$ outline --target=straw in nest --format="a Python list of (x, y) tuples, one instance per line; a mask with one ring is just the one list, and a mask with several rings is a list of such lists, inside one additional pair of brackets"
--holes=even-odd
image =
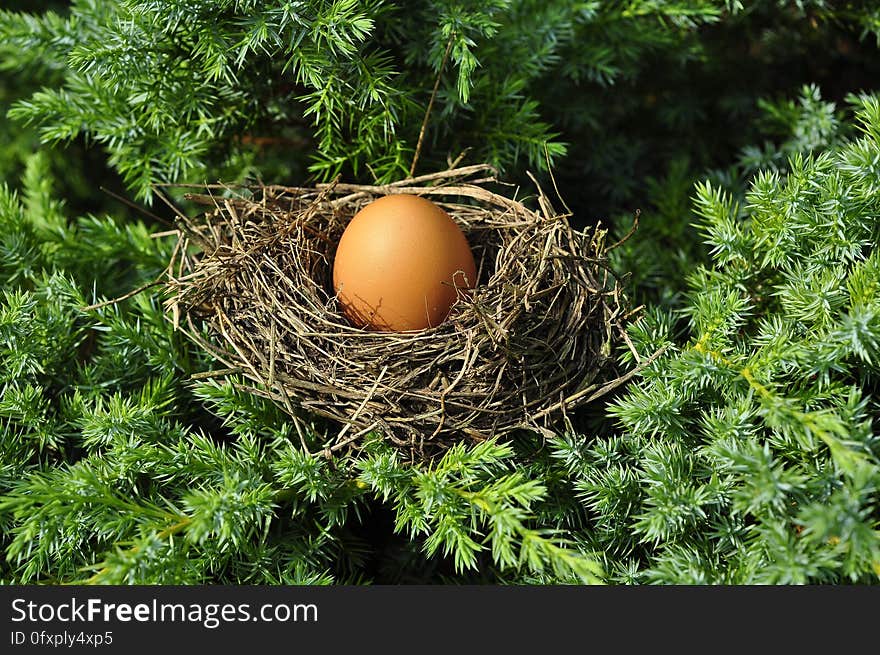
[[(480, 440), (522, 429), (546, 431), (574, 408), (599, 397), (631, 376), (614, 377), (611, 354), (615, 341), (624, 335), (625, 305), (618, 278), (607, 266), (606, 231), (597, 227), (579, 232), (570, 225), (568, 214), (556, 213), (539, 187), (534, 208), (488, 189), (498, 185), (486, 166), (470, 166), (378, 186), (336, 183), (308, 188), (269, 186), (230, 188), (187, 196), (211, 208), (195, 218), (181, 217), (181, 233), (169, 283), (173, 292), (167, 303), (181, 329), (224, 364), (223, 374), (237, 374), (249, 380), (248, 389), (280, 404), (294, 419), (310, 412), (342, 423), (321, 449), (325, 454), (357, 446), (367, 434), (379, 433), (396, 444), (423, 455), (464, 439)], [(348, 222), (360, 208), (381, 195), (403, 193), (429, 196), (451, 215), (469, 239), (478, 267), (478, 286), (458, 299), (446, 321), (428, 330), (399, 333), (370, 331), (353, 327), (341, 314), (330, 283), (335, 246)]]

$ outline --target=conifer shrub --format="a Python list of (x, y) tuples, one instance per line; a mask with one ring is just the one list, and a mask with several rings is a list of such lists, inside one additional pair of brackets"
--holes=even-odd
[[(816, 82), (837, 101), (880, 76), (876, 44), (880, 29), (875, 2), (862, 0), (838, 7), (823, 0), (789, 3), (777, 0), (743, 3), (733, 0), (640, 0), (628, 3), (515, 0), (434, 0), (416, 3), (358, 0), (257, 1), (251, 0), (73, 0), (11, 3), (11, 11), (0, 11), (0, 68), (24, 73), (10, 115), (18, 125), (34, 125), (44, 143), (91, 143), (100, 146), (135, 198), (150, 201), (153, 183), (267, 181), (292, 184), (342, 175), (349, 181), (388, 182), (409, 174), (416, 145), (423, 140), (419, 172), (434, 172), (464, 153), (464, 164), (490, 163), (516, 182), (529, 183), (525, 171), (542, 172), (551, 161), (567, 202), (587, 221), (621, 210), (628, 215), (643, 202), (644, 180), (664, 175), (672, 161), (686, 158), (699, 175), (706, 167), (726, 166), (735, 152), (758, 141), (756, 99), (767, 97), (791, 98), (802, 84)], [(436, 81), (437, 91), (422, 140), (422, 124)]]
[[(875, 431), (878, 348), (880, 344), (878, 182), (880, 154), (880, 104), (875, 96), (855, 97), (858, 133), (844, 144), (809, 154), (793, 153), (785, 167), (755, 173), (742, 200), (708, 182), (696, 185), (693, 204), (700, 235), (711, 251), (711, 261), (689, 275), (687, 301), (678, 314), (652, 310), (632, 330), (633, 341), (641, 355), (666, 342), (668, 356), (647, 369), (642, 378), (608, 409), (620, 426), (616, 436), (589, 444), (572, 436), (561, 441), (557, 452), (576, 481), (577, 494), (600, 529), (587, 531), (588, 541), (621, 580), (672, 583), (875, 583), (880, 569), (877, 530), (878, 443)], [(677, 330), (676, 316), (687, 318), (684, 330)]]
[[(878, 13), (873, 3), (765, 2), (508, 3), (256, 2), (221, 0), (176, 2), (78, 0), (37, 15), (30, 3), (0, 13), (0, 102), (10, 109), (0, 170), (0, 367), (0, 580), (6, 582), (339, 584), (344, 583), (876, 583), (880, 570), (878, 523), (877, 365), (880, 345), (880, 103), (870, 88)], [(339, 426), (314, 415), (295, 422), (268, 401), (242, 390), (244, 378), (212, 378), (213, 359), (172, 327), (153, 282), (165, 272), (177, 239), (160, 207), (135, 212), (107, 202), (108, 169), (121, 177), (115, 191), (146, 203), (159, 182), (258, 179), (298, 183), (308, 176), (387, 181), (408, 175), (435, 79), (439, 88), (426, 129), (421, 167), (445, 168), (469, 147), (465, 160), (494, 162), (512, 178), (550, 162), (561, 194), (587, 222), (604, 214), (622, 238), (640, 206), (640, 227), (613, 252), (612, 268), (630, 272), (630, 292), (644, 306), (614, 357), (628, 371), (663, 352), (614, 395), (579, 412), (553, 436), (522, 432), (476, 444), (458, 443), (430, 462), (413, 462), (378, 437), (356, 454), (313, 457)], [(109, 168), (89, 168), (106, 155)]]

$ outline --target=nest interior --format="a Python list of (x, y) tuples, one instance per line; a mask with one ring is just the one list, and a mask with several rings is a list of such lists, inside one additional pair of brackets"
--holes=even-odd
[[(277, 403), (295, 419), (309, 412), (331, 419), (342, 426), (319, 448), (326, 454), (358, 446), (367, 435), (380, 434), (397, 445), (422, 454), (462, 440), (481, 440), (523, 429), (546, 432), (569, 411), (604, 394), (630, 376), (612, 376), (611, 351), (616, 340), (625, 336), (626, 305), (619, 278), (607, 265), (606, 231), (596, 226), (579, 232), (570, 225), (569, 214), (555, 211), (540, 187), (530, 199), (535, 208), (490, 190), (499, 184), (486, 166), (470, 166), (378, 186), (335, 183), (306, 188), (274, 186), (209, 188), (210, 193), (189, 193), (188, 197), (209, 207), (196, 217), (179, 216), (180, 238), (169, 271), (170, 296), (165, 302), (177, 326), (226, 366), (219, 372), (247, 380), (246, 388)], [(340, 311), (330, 283), (335, 246), (347, 224), (359, 209), (379, 196), (394, 193), (424, 195), (443, 207), (464, 230), (479, 268), (476, 288), (460, 295), (445, 322), (427, 330), (396, 333), (353, 328)]]

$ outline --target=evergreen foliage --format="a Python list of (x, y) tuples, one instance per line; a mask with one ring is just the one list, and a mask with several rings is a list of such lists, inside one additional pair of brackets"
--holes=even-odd
[(880, 543), (877, 530), (878, 444), (875, 428), (878, 348), (880, 344), (878, 182), (880, 154), (880, 103), (875, 96), (856, 97), (859, 136), (839, 147), (804, 153), (813, 144), (797, 130), (781, 151), (796, 149), (784, 169), (759, 171), (753, 178), (742, 202), (709, 181), (696, 185), (694, 203), (700, 233), (711, 252), (711, 264), (698, 267), (688, 278), (688, 300), (679, 313), (688, 320), (684, 335), (674, 335), (675, 314), (655, 310), (633, 327), (631, 338), (643, 355), (666, 343), (668, 355), (647, 369), (639, 382), (609, 408), (622, 427), (618, 435), (589, 445), (569, 440), (559, 446), (581, 497), (603, 529), (587, 532), (592, 547), (605, 552), (608, 567), (619, 580), (672, 583), (872, 583), (880, 573)]
[[(690, 1), (564, 2), (438, 0), (424, 3), (210, 0), (73, 0), (36, 13), (29, 2), (0, 11), (0, 102), (11, 118), (0, 129), (0, 391), (0, 581), (11, 582), (328, 584), (390, 582), (595, 583), (876, 583), (880, 574), (877, 372), (880, 355), (880, 101), (871, 93), (880, 23), (875, 3)], [(334, 426), (306, 414), (294, 421), (267, 401), (210, 377), (211, 359), (172, 329), (155, 286), (114, 303), (105, 302), (153, 282), (167, 266), (175, 240), (158, 216), (133, 217), (98, 189), (104, 185), (147, 202), (155, 182), (254, 179), (299, 184), (309, 176), (391, 180), (407, 175), (437, 73), (440, 81), (419, 168), (437, 168), (467, 149), (469, 161), (490, 160), (515, 180), (551, 161), (560, 192), (584, 222), (603, 215), (622, 236), (641, 207), (640, 228), (614, 251), (614, 268), (631, 273), (632, 295), (646, 305), (617, 356), (630, 367), (662, 348), (665, 353), (609, 401), (572, 418), (554, 438), (524, 433), (509, 441), (454, 447), (435, 462), (411, 462), (376, 435), (362, 453), (312, 457), (301, 452), (302, 439), (315, 452)]]
[[(803, 69), (817, 51), (847, 53), (868, 80), (880, 72), (869, 38), (878, 34), (877, 13), (871, 2), (851, 2), (841, 11), (824, 2), (733, 2), (729, 0), (652, 0), (627, 3), (439, 0), (417, 3), (393, 3), (382, 0), (289, 1), (199, 0), (72, 0), (69, 9), (39, 13), (0, 12), (0, 61), (3, 68), (25, 71), (45, 87), (16, 101), (9, 116), (38, 127), (41, 139), (52, 144), (82, 137), (105, 148), (111, 164), (139, 200), (151, 199), (151, 185), (159, 182), (261, 179), (298, 184), (307, 174), (386, 181), (407, 175), (437, 74), (440, 85), (425, 139), (422, 168), (429, 171), (466, 152), (469, 163), (487, 161), (523, 181), (522, 169), (543, 170), (549, 158), (578, 194), (570, 202), (584, 203), (591, 215), (641, 200), (640, 183), (685, 153), (700, 166), (726, 164), (719, 156), (753, 142), (754, 99), (782, 91), (790, 95), (798, 83), (838, 80), (832, 68)], [(709, 115), (720, 114), (730, 127), (722, 133)]]

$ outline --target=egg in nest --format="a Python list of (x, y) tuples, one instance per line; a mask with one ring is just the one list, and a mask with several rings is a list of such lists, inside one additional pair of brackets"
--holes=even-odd
[(344, 231), (338, 244), (333, 266), (333, 287), (343, 312), (353, 325), (369, 329), (388, 331), (419, 330), (436, 326), (446, 319), (461, 290), (474, 287), (476, 280), (476, 267), (472, 251), (463, 232), (446, 211), (427, 198), (406, 194), (394, 194), (379, 198), (358, 211)]

